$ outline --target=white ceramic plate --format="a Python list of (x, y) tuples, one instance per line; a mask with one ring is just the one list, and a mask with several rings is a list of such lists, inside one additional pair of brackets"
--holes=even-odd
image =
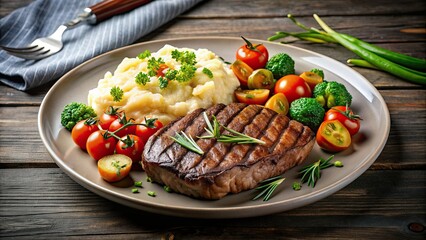
[[(323, 171), (323, 175), (314, 189), (304, 184), (300, 191), (293, 191), (291, 185), (297, 178), (297, 172), (301, 166), (296, 167), (285, 173), (286, 180), (275, 192), (274, 196), (267, 202), (260, 200), (254, 201), (250, 200), (257, 194), (254, 190), (228, 196), (220, 200), (213, 201), (197, 200), (175, 193), (167, 193), (159, 185), (146, 182), (146, 174), (140, 171), (131, 171), (131, 179), (135, 181), (143, 181), (143, 187), (138, 194), (131, 193), (131, 181), (114, 184), (107, 183), (99, 176), (95, 161), (73, 143), (69, 132), (60, 125), (60, 115), (64, 106), (72, 101), (87, 102), (87, 92), (95, 87), (106, 71), (113, 71), (124, 57), (134, 57), (148, 48), (153, 53), (168, 43), (177, 47), (208, 48), (231, 63), (234, 59), (236, 49), (244, 43), (240, 38), (207, 37), (205, 38), (189, 38), (162, 40), (142, 43), (121, 48), (96, 57), (80, 65), (62, 77), (49, 91), (43, 101), (38, 115), (38, 126), (42, 140), (51, 156), (60, 168), (80, 185), (101, 196), (121, 204), (139, 209), (166, 215), (200, 218), (235, 218), (265, 215), (284, 211), (313, 203), (330, 195), (341, 189), (359, 177), (379, 156), (388, 138), (390, 127), (390, 119), (387, 107), (381, 95), (364, 77), (345, 65), (328, 57), (306, 50), (286, 45), (257, 40), (252, 41), (257, 43), (262, 42), (269, 50), (270, 56), (284, 51), (295, 59), (296, 72), (300, 73), (316, 67), (324, 70), (326, 79), (344, 83), (353, 96), (352, 108), (363, 117), (361, 130), (350, 149), (335, 155), (334, 160), (340, 160), (345, 164), (343, 168), (329, 168)], [(320, 150), (316, 144), (305, 165), (311, 163), (322, 157), (326, 158), (331, 155)], [(156, 191), (157, 197), (151, 197), (147, 195), (146, 191)]]

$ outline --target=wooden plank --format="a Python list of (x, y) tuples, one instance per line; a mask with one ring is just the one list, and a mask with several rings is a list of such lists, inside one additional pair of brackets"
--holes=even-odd
[(309, 0), (287, 1), (276, 1), (264, 0), (250, 1), (240, 0), (218, 1), (206, 1), (200, 4), (193, 10), (189, 12), (184, 16), (196, 18), (219, 18), (217, 17), (242, 18), (253, 17), (264, 18), (285, 16), (289, 13), (306, 16), (311, 16), (315, 13), (326, 16), (334, 15), (341, 16), (346, 16), (387, 15), (412, 15), (414, 14), (423, 15), (426, 8), (424, 1), (412, 0), (399, 0), (395, 1), (377, 0), (373, 1), (365, 0), (358, 0), (350, 5), (347, 1), (333, 0), (321, 1), (313, 2)]
[(242, 219), (212, 220), (191, 219), (163, 216), (125, 207), (100, 197), (88, 191), (67, 177), (60, 169), (43, 168), (41, 169), (0, 169), (0, 217), (2, 224), (0, 232), (0, 238), (14, 237), (25, 238), (35, 237), (39, 239), (54, 238), (77, 238), (82, 237), (115, 239), (134, 238), (159, 238), (171, 233), (178, 239), (211, 239), (220, 237), (225, 239), (246, 238), (263, 239), (313, 237), (327, 238), (331, 237), (337, 239), (354, 236), (359, 239), (381, 238), (387, 236), (391, 239), (421, 239), (426, 233), (414, 233), (406, 227), (411, 223), (423, 223), (426, 212), (425, 191), (426, 182), (425, 171), (368, 171), (348, 186), (336, 193), (314, 204), (274, 215)]
[[(426, 5), (423, 1), (413, 0), (399, 0), (395, 1), (377, 0), (373, 1), (365, 0), (359, 0), (349, 8), (347, 2), (338, 0), (319, 1), (313, 4), (311, 0), (287, 1), (281, 1), (259, 0), (255, 1), (235, 0), (222, 1), (218, 0), (215, 1), (211, 0), (205, 1), (195, 6), (194, 8), (183, 14), (184, 17), (195, 18), (215, 18), (220, 17), (239, 18), (254, 17), (263, 18), (284, 16), (288, 13), (307, 16), (311, 16), (314, 12), (321, 15), (341, 15), (345, 16), (358, 15), (362, 16), (369, 15), (411, 15), (416, 14), (423, 15)], [(32, 1), (30, 0), (9, 1), (1, 0), (0, 17), (4, 17), (15, 9), (26, 6)]]
[[(426, 94), (426, 90), (402, 90), (398, 91), (388, 90), (381, 90), (380, 92), (384, 98), (391, 113), (391, 132), (383, 153), (379, 157), (373, 167), (380, 169), (384, 168), (388, 169), (399, 168), (424, 168), (426, 164), (425, 160), (426, 156), (424, 145), (422, 143), (426, 142), (426, 103), (424, 97)], [(7, 167), (49, 166), (54, 167), (55, 165), (46, 150), (40, 139), (37, 127), (37, 122), (38, 106), (6, 107), (0, 108), (0, 116), (2, 116), (0, 123), (0, 166)]]

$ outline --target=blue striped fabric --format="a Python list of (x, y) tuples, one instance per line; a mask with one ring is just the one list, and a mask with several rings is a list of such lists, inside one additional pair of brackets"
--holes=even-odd
[[(58, 79), (65, 73), (81, 63), (95, 56), (113, 49), (134, 43), (138, 39), (187, 10), (202, 0), (156, 0), (130, 12), (116, 16), (96, 25), (90, 25), (86, 24), (66, 31), (63, 36), (64, 48), (58, 53), (42, 60), (25, 60), (10, 55), (0, 49), (0, 82), (22, 91), (28, 90)], [(27, 6), (16, 10), (0, 20), (0, 45), (15, 47), (20, 47), (30, 43), (36, 38), (48, 36), (60, 25), (76, 17), (85, 8), (99, 2), (99, 0), (36, 0)]]

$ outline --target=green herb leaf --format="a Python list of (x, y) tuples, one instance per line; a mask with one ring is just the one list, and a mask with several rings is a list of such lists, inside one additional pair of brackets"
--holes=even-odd
[(153, 191), (148, 191), (147, 194), (148, 196), (155, 197), (156, 195), (157, 194)]
[(110, 91), (110, 95), (113, 97), (113, 101), (118, 102), (120, 102), (124, 94), (123, 90), (117, 86), (113, 86), (115, 87), (112, 87)]
[(151, 57), (148, 61), (148, 66), (147, 64), (148, 71), (148, 75), (151, 76), (156, 76), (159, 69), (160, 69), (160, 65), (165, 63), (163, 59), (161, 58), (156, 59), (155, 57)]
[(260, 182), (261, 183), (258, 183), (261, 185), (254, 189), (257, 190), (262, 190), (259, 194), (252, 199), (252, 200), (256, 200), (262, 197), (263, 197), (263, 201), (268, 201), (271, 197), (273, 193), (276, 189), (285, 179), (284, 177), (280, 176), (275, 176), (277, 177), (273, 177)]
[(136, 76), (135, 81), (136, 83), (140, 85), (146, 85), (146, 83), (150, 82), (150, 77), (145, 73), (141, 72)]
[(173, 59), (183, 64), (195, 65), (196, 63), (196, 56), (194, 52), (190, 51), (179, 51), (178, 49), (174, 49), (171, 54)]
[(134, 186), (138, 187), (142, 187), (142, 181), (136, 181), (135, 183), (134, 181)]
[(185, 132), (181, 131), (180, 133), (176, 133), (175, 137), (173, 137), (169, 136), (175, 141), (181, 145), (189, 150), (199, 154), (201, 155), (204, 154), (203, 150), (201, 149), (190, 135), (185, 134)]
[(161, 89), (165, 89), (168, 85), (169, 81), (168, 79), (163, 77), (159, 77), (158, 79), (159, 83), (159, 88)]
[(292, 186), (293, 190), (298, 191), (301, 189), (301, 184), (298, 182), (294, 182)]
[(118, 161), (115, 161), (111, 162), (111, 164), (115, 169), (116, 167), (116, 174), (118, 177), (121, 173), (121, 169), (126, 167), (127, 165), (128, 164), (124, 164), (120, 166), (120, 162)]
[(133, 188), (132, 191), (132, 193), (139, 193), (139, 190), (137, 188)]
[(147, 58), (151, 56), (151, 52), (149, 50), (145, 50), (145, 51), (139, 54), (138, 57), (139, 59), (143, 59)]
[(209, 78), (213, 78), (213, 74), (211, 70), (207, 68), (203, 68), (202, 72), (208, 76)]
[(322, 158), (319, 160), (302, 168), (299, 172), (302, 176), (301, 181), (303, 183), (307, 182), (308, 186), (315, 187), (317, 181), (320, 179), (321, 175), (321, 170), (333, 166), (333, 163), (330, 163), (330, 160), (333, 159), (334, 155), (331, 156), (325, 160)]

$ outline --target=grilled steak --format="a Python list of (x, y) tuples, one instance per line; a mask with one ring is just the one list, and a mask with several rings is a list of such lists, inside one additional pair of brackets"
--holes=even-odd
[[(236, 193), (253, 188), (261, 181), (280, 174), (304, 161), (311, 151), (314, 144), (314, 134), (311, 129), (301, 124), (262, 106), (233, 103), (228, 105), (219, 104), (207, 109), (197, 109), (186, 116), (176, 120), (164, 127), (151, 137), (146, 144), (142, 159), (143, 168), (151, 179), (161, 184), (167, 185), (176, 192), (202, 199), (219, 199), (230, 193)], [(205, 134), (206, 123), (203, 117), (204, 110), (210, 118), (214, 115), (221, 124), (229, 128), (264, 141), (267, 144), (233, 144), (217, 142), (216, 139), (199, 139), (195, 137)], [(171, 137), (181, 130), (195, 139), (197, 143), (205, 153), (201, 155), (190, 151), (174, 141)]]

